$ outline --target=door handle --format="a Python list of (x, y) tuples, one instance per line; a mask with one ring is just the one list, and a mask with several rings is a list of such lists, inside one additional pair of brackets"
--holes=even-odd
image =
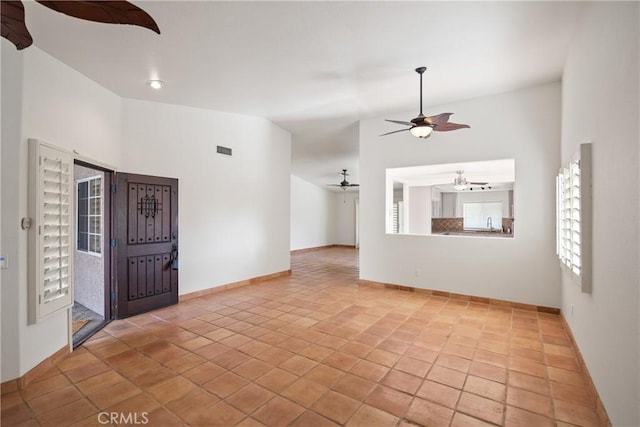
[(179, 269), (178, 258), (178, 248), (177, 244), (174, 243), (172, 246), (171, 259), (171, 269), (173, 270), (177, 270)]

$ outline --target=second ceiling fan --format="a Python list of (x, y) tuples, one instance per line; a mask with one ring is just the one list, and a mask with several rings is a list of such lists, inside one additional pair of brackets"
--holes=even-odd
[(330, 186), (336, 186), (341, 188), (344, 190), (351, 187), (359, 187), (359, 184), (348, 183), (347, 178), (346, 178), (349, 174), (347, 173), (347, 169), (343, 169), (341, 173), (340, 173), (343, 177), (342, 181), (338, 184), (327, 184)]
[[(454, 179), (454, 189), (458, 190), (473, 189), (472, 186), (479, 186), (483, 191), (488, 184), (488, 182), (469, 182), (463, 175), (464, 171), (462, 170), (455, 171), (457, 175)], [(489, 185), (487, 188), (491, 188)]]
[(423, 116), (422, 83), (422, 74), (426, 71), (426, 67), (419, 67), (414, 70), (420, 75), (420, 111), (418, 116), (410, 121), (402, 121), (385, 119), (386, 121), (398, 124), (405, 125), (411, 127), (386, 133), (379, 136), (383, 136), (406, 131), (410, 131), (413, 136), (424, 139), (429, 137), (433, 131), (450, 131), (465, 128), (470, 128), (470, 126), (465, 124), (460, 124), (449, 122), (449, 117), (454, 113), (443, 113), (433, 116)]

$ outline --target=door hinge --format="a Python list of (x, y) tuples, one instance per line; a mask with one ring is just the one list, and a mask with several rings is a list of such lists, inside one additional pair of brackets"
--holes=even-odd
[(117, 185), (115, 184), (111, 184), (111, 193), (116, 193), (117, 189)]
[(111, 291), (111, 301), (115, 301), (116, 299), (116, 295), (115, 291)]
[(116, 240), (115, 238), (111, 238), (110, 241), (110, 247), (114, 248), (115, 246), (116, 248)]

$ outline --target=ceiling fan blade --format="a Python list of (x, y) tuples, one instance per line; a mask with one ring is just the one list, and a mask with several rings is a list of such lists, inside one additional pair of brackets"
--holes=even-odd
[(470, 126), (465, 124), (459, 124), (448, 122), (441, 125), (439, 125), (435, 126), (434, 131), (440, 131), (438, 132), (446, 131), (450, 131), (465, 128), (470, 128)]
[(410, 130), (412, 128), (405, 128), (407, 129), (403, 129), (390, 132), (381, 135), (379, 136), (384, 136), (400, 132), (402, 132)]
[(411, 122), (401, 121), (395, 120), (385, 119), (385, 121), (391, 122), (393, 123), (400, 124), (408, 126), (413, 126), (413, 123)]
[(129, 2), (125, 1), (55, 1), (35, 0), (39, 3), (55, 11), (80, 19), (96, 22), (118, 24), (127, 24), (139, 26), (149, 29), (160, 35), (160, 30), (152, 17), (143, 10)]
[(1, 36), (15, 45), (18, 50), (22, 50), (31, 45), (33, 41), (25, 23), (25, 14), (24, 7), (21, 1), (3, 1), (0, 2), (1, 26)]
[(449, 118), (453, 113), (442, 113), (434, 116), (424, 117), (424, 122), (428, 124), (441, 125), (448, 122)]
[(359, 184), (351, 184), (351, 183), (346, 186), (350, 187), (359, 187)]

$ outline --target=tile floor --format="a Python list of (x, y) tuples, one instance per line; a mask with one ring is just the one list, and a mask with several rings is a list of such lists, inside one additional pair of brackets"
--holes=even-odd
[(357, 286), (357, 252), (344, 247), (293, 255), (292, 276), (184, 302), (179, 305), (111, 323), (35, 383), (2, 396), (2, 425), (105, 425), (111, 413), (119, 424), (234, 426), (426, 426), (481, 426), (485, 425), (536, 426), (598, 426), (593, 397), (578, 367), (574, 352), (558, 316), (471, 303), (401, 291)]

